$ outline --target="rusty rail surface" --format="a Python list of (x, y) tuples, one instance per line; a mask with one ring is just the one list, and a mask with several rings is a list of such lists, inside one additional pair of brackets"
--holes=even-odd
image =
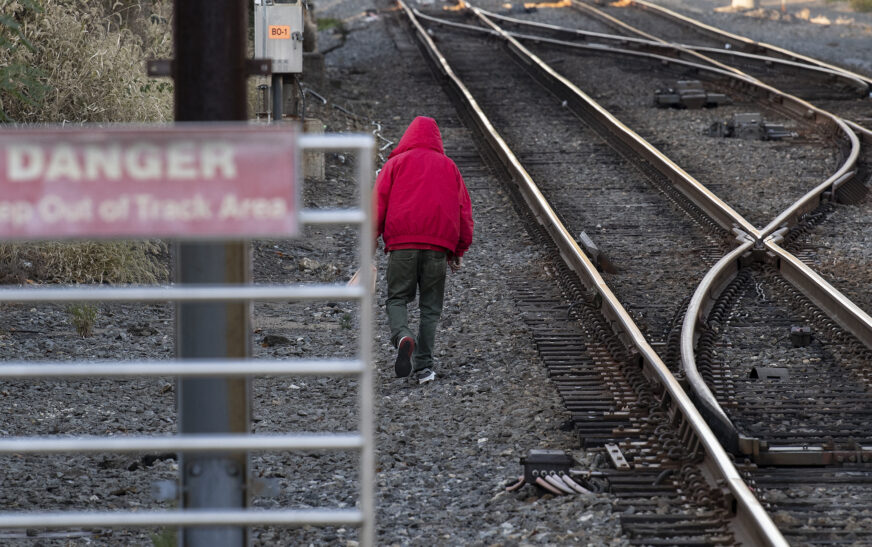
[[(564, 35), (592, 43), (615, 44), (615, 47), (671, 56), (693, 62), (703, 62), (724, 70), (752, 78), (757, 79), (732, 66), (730, 60), (754, 63), (762, 68), (776, 68), (780, 70), (795, 72), (804, 76), (823, 80), (830, 85), (841, 85), (853, 90), (856, 97), (867, 97), (870, 92), (870, 82), (854, 75), (840, 70), (779, 57), (774, 57), (742, 51), (669, 42), (662, 39), (640, 38), (594, 32), (531, 21), (523, 20), (482, 10), (488, 17), (512, 24)], [(726, 58), (727, 62), (723, 63), (711, 58), (712, 55)], [(627, 30), (640, 32), (630, 26)]]
[[(653, 12), (661, 16), (693, 27), (698, 31), (719, 39), (725, 40), (734, 45), (746, 48), (752, 52), (763, 52), (776, 55), (805, 64), (817, 66), (846, 74), (872, 85), (872, 78), (826, 62), (783, 48), (766, 43), (753, 40), (746, 37), (728, 32), (706, 24), (645, 0), (630, 0), (631, 4), (636, 5), (643, 9)], [(578, 0), (572, 0), (573, 4), (579, 4)]]
[[(680, 14), (661, 6), (656, 5), (644, 0), (629, 0), (631, 5), (635, 5), (658, 15), (666, 19), (688, 26), (701, 33), (726, 42), (747, 52), (779, 57), (803, 64), (824, 68), (864, 82), (872, 87), (872, 78), (829, 63), (763, 42), (758, 42), (749, 38), (725, 31)], [(613, 27), (628, 31), (655, 41), (666, 42), (656, 37), (635, 28), (611, 16), (600, 11), (586, 1), (570, 0), (573, 7)], [(851, 121), (846, 121), (853, 131), (865, 139), (872, 140), (872, 130)]]
[[(872, 143), (872, 134), (855, 124), (847, 122), (800, 99), (781, 92), (756, 80), (758, 86), (770, 94), (770, 100), (784, 106), (786, 111), (796, 113), (805, 109), (805, 116), (815, 118), (818, 123), (833, 123), (850, 142), (848, 158), (835, 173), (812, 189), (761, 229), (743, 230), (751, 239), (716, 264), (699, 285), (691, 301), (682, 330), (682, 364), (696, 401), (704, 415), (709, 418), (719, 438), (729, 450), (761, 459), (759, 440), (745, 437), (732, 424), (699, 374), (695, 361), (694, 348), (699, 336), (697, 328), (705, 319), (714, 302), (738, 270), (740, 260), (746, 260), (756, 247), (758, 253), (763, 246), (778, 258), (778, 269), (787, 281), (819, 307), (829, 317), (872, 350), (872, 318), (793, 255), (777, 245), (781, 234), (798, 224), (803, 215), (814, 210), (826, 199), (832, 199), (839, 187), (856, 175), (861, 140), (866, 144)], [(775, 458), (767, 458), (767, 462), (790, 461), (818, 462), (822, 457), (799, 447), (794, 452), (784, 451)], [(565, 43), (534, 36), (520, 36), (519, 39), (551, 43), (568, 47), (585, 48), (578, 44)], [(609, 53), (629, 55), (651, 55), (609, 47)], [(723, 73), (716, 68), (705, 68), (710, 72), (746, 80), (748, 76)], [(675, 63), (685, 63), (674, 59)]]
[[(754, 545), (786, 545), (784, 538), (743, 480), (713, 433), (677, 381), (653, 349), (572, 236), (563, 225), (534, 182), (449, 65), (419, 21), (417, 15), (403, 0), (399, 0), (399, 4), (412, 25), (429, 58), (485, 137), (494, 152), (510, 173), (534, 215), (549, 233), (565, 262), (589, 289), (595, 290), (601, 297), (600, 312), (609, 320), (621, 339), (637, 352), (639, 361), (651, 381), (659, 385), (668, 393), (673, 405), (689, 424), (705, 454), (704, 467), (734, 495), (737, 532)], [(609, 125), (638, 151), (683, 184), (710, 198), (705, 211), (718, 210), (722, 225), (730, 227), (741, 226), (750, 230), (754, 228), (648, 143), (641, 139), (574, 86), (537, 58), (515, 39), (493, 25), (493, 29), (508, 43), (510, 48), (557, 86), (565, 88), (578, 104), (584, 106)]]
[[(740, 261), (768, 252), (778, 257), (778, 266), (784, 278), (823, 310), (826, 314), (868, 346), (872, 348), (872, 319), (797, 259), (777, 245), (781, 233), (796, 225), (804, 214), (818, 207), (823, 200), (832, 198), (839, 187), (855, 175), (860, 142), (869, 143), (872, 139), (864, 129), (830, 114), (808, 103), (734, 70), (727, 71), (714, 67), (699, 67), (718, 77), (732, 77), (744, 87), (755, 86), (758, 96), (767, 98), (776, 108), (792, 117), (824, 125), (848, 143), (847, 159), (835, 173), (808, 192), (761, 230), (748, 225), (736, 214), (719, 215), (732, 210), (725, 204), (716, 206), (714, 215), (711, 204), (701, 203), (701, 196), (708, 197), (707, 191), (699, 189), (694, 181), (644, 141), (637, 140), (632, 132), (618, 122), (611, 125), (622, 140), (654, 164), (689, 197), (723, 227), (732, 227), (742, 244), (718, 263), (707, 275), (696, 291), (685, 318), (681, 338), (682, 361), (701, 413), (711, 420), (717, 437), (735, 452), (761, 457), (768, 462), (795, 460), (799, 456), (788, 452), (760, 456), (759, 440), (744, 437), (735, 428), (720, 407), (696, 369), (694, 355), (698, 324), (705, 320), (714, 300), (740, 269)], [(540, 74), (539, 79), (560, 96), (589, 107), (595, 103), (524, 48), (519, 41), (547, 42), (552, 45), (590, 49), (621, 55), (644, 55), (657, 61), (700, 66), (684, 60), (666, 59), (657, 55), (599, 45), (575, 44), (546, 38), (505, 32), (487, 18), (488, 13), (469, 7), (489, 28), (432, 20), (473, 32), (486, 32), (503, 38), (513, 52)], [(593, 110), (602, 121), (617, 122), (608, 113), (595, 106)], [(617, 326), (616, 314), (604, 302), (602, 311)], [(625, 38), (624, 45), (631, 42), (645, 48), (643, 41)], [(650, 367), (649, 355), (640, 349), (643, 362)], [(622, 340), (633, 339), (625, 329), (621, 334)], [(857, 79), (849, 75), (845, 80), (857, 85)], [(661, 46), (662, 50), (675, 49), (674, 45)], [(503, 158), (508, 166), (518, 161)], [(597, 284), (579, 274), (586, 283)], [(808, 454), (807, 450), (803, 461), (810, 462)], [(798, 63), (786, 64), (795, 69)], [(526, 175), (517, 175), (517, 179), (525, 179)], [(822, 74), (830, 74), (828, 67)], [(568, 252), (561, 248), (565, 258)]]

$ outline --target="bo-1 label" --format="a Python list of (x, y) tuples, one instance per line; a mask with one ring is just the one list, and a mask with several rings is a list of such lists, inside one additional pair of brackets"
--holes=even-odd
[(268, 35), (270, 39), (290, 39), (290, 26), (270, 25), (268, 28)]

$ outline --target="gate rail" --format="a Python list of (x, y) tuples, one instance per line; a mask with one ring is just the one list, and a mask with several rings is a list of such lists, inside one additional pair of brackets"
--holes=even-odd
[[(218, 359), (183, 359), (160, 361), (66, 363), (25, 361), (0, 363), (0, 380), (17, 378), (134, 377), (173, 376), (183, 377), (294, 376), (358, 376), (359, 431), (343, 433), (251, 434), (184, 434), (153, 436), (80, 436), (14, 437), (0, 438), (0, 454), (26, 453), (175, 451), (180, 452), (351, 450), (360, 451), (360, 492), (358, 509), (282, 510), (197, 510), (22, 512), (0, 512), (0, 528), (24, 528), (198, 526), (311, 525), (325, 526), (336, 525), (360, 527), (360, 545), (374, 545), (374, 419), (372, 357), (372, 269), (361, 267), (359, 285), (320, 284), (304, 285), (184, 285), (149, 287), (0, 288), (0, 303), (47, 303), (93, 301), (109, 302), (130, 301), (144, 302), (167, 301), (186, 302), (219, 301), (357, 300), (360, 304), (360, 338), (357, 359), (272, 360)], [(370, 221), (374, 142), (370, 135), (301, 135), (298, 140), (300, 150), (356, 150), (355, 174), (359, 188), (358, 209), (303, 210), (298, 213), (303, 225), (356, 224), (360, 228), (359, 263), (368, 266), (374, 251), (373, 227)]]

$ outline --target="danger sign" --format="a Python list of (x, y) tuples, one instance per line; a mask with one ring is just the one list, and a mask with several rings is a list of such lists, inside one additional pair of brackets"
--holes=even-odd
[(237, 238), (296, 235), (299, 229), (297, 216), (299, 167), (295, 128), (223, 124), (190, 126), (27, 130), (0, 131), (0, 239), (113, 238), (126, 237)]

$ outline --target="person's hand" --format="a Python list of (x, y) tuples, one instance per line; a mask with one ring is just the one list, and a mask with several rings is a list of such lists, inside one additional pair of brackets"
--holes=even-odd
[(454, 256), (449, 259), (448, 264), (452, 272), (456, 272), (460, 270), (462, 266), (462, 257)]

